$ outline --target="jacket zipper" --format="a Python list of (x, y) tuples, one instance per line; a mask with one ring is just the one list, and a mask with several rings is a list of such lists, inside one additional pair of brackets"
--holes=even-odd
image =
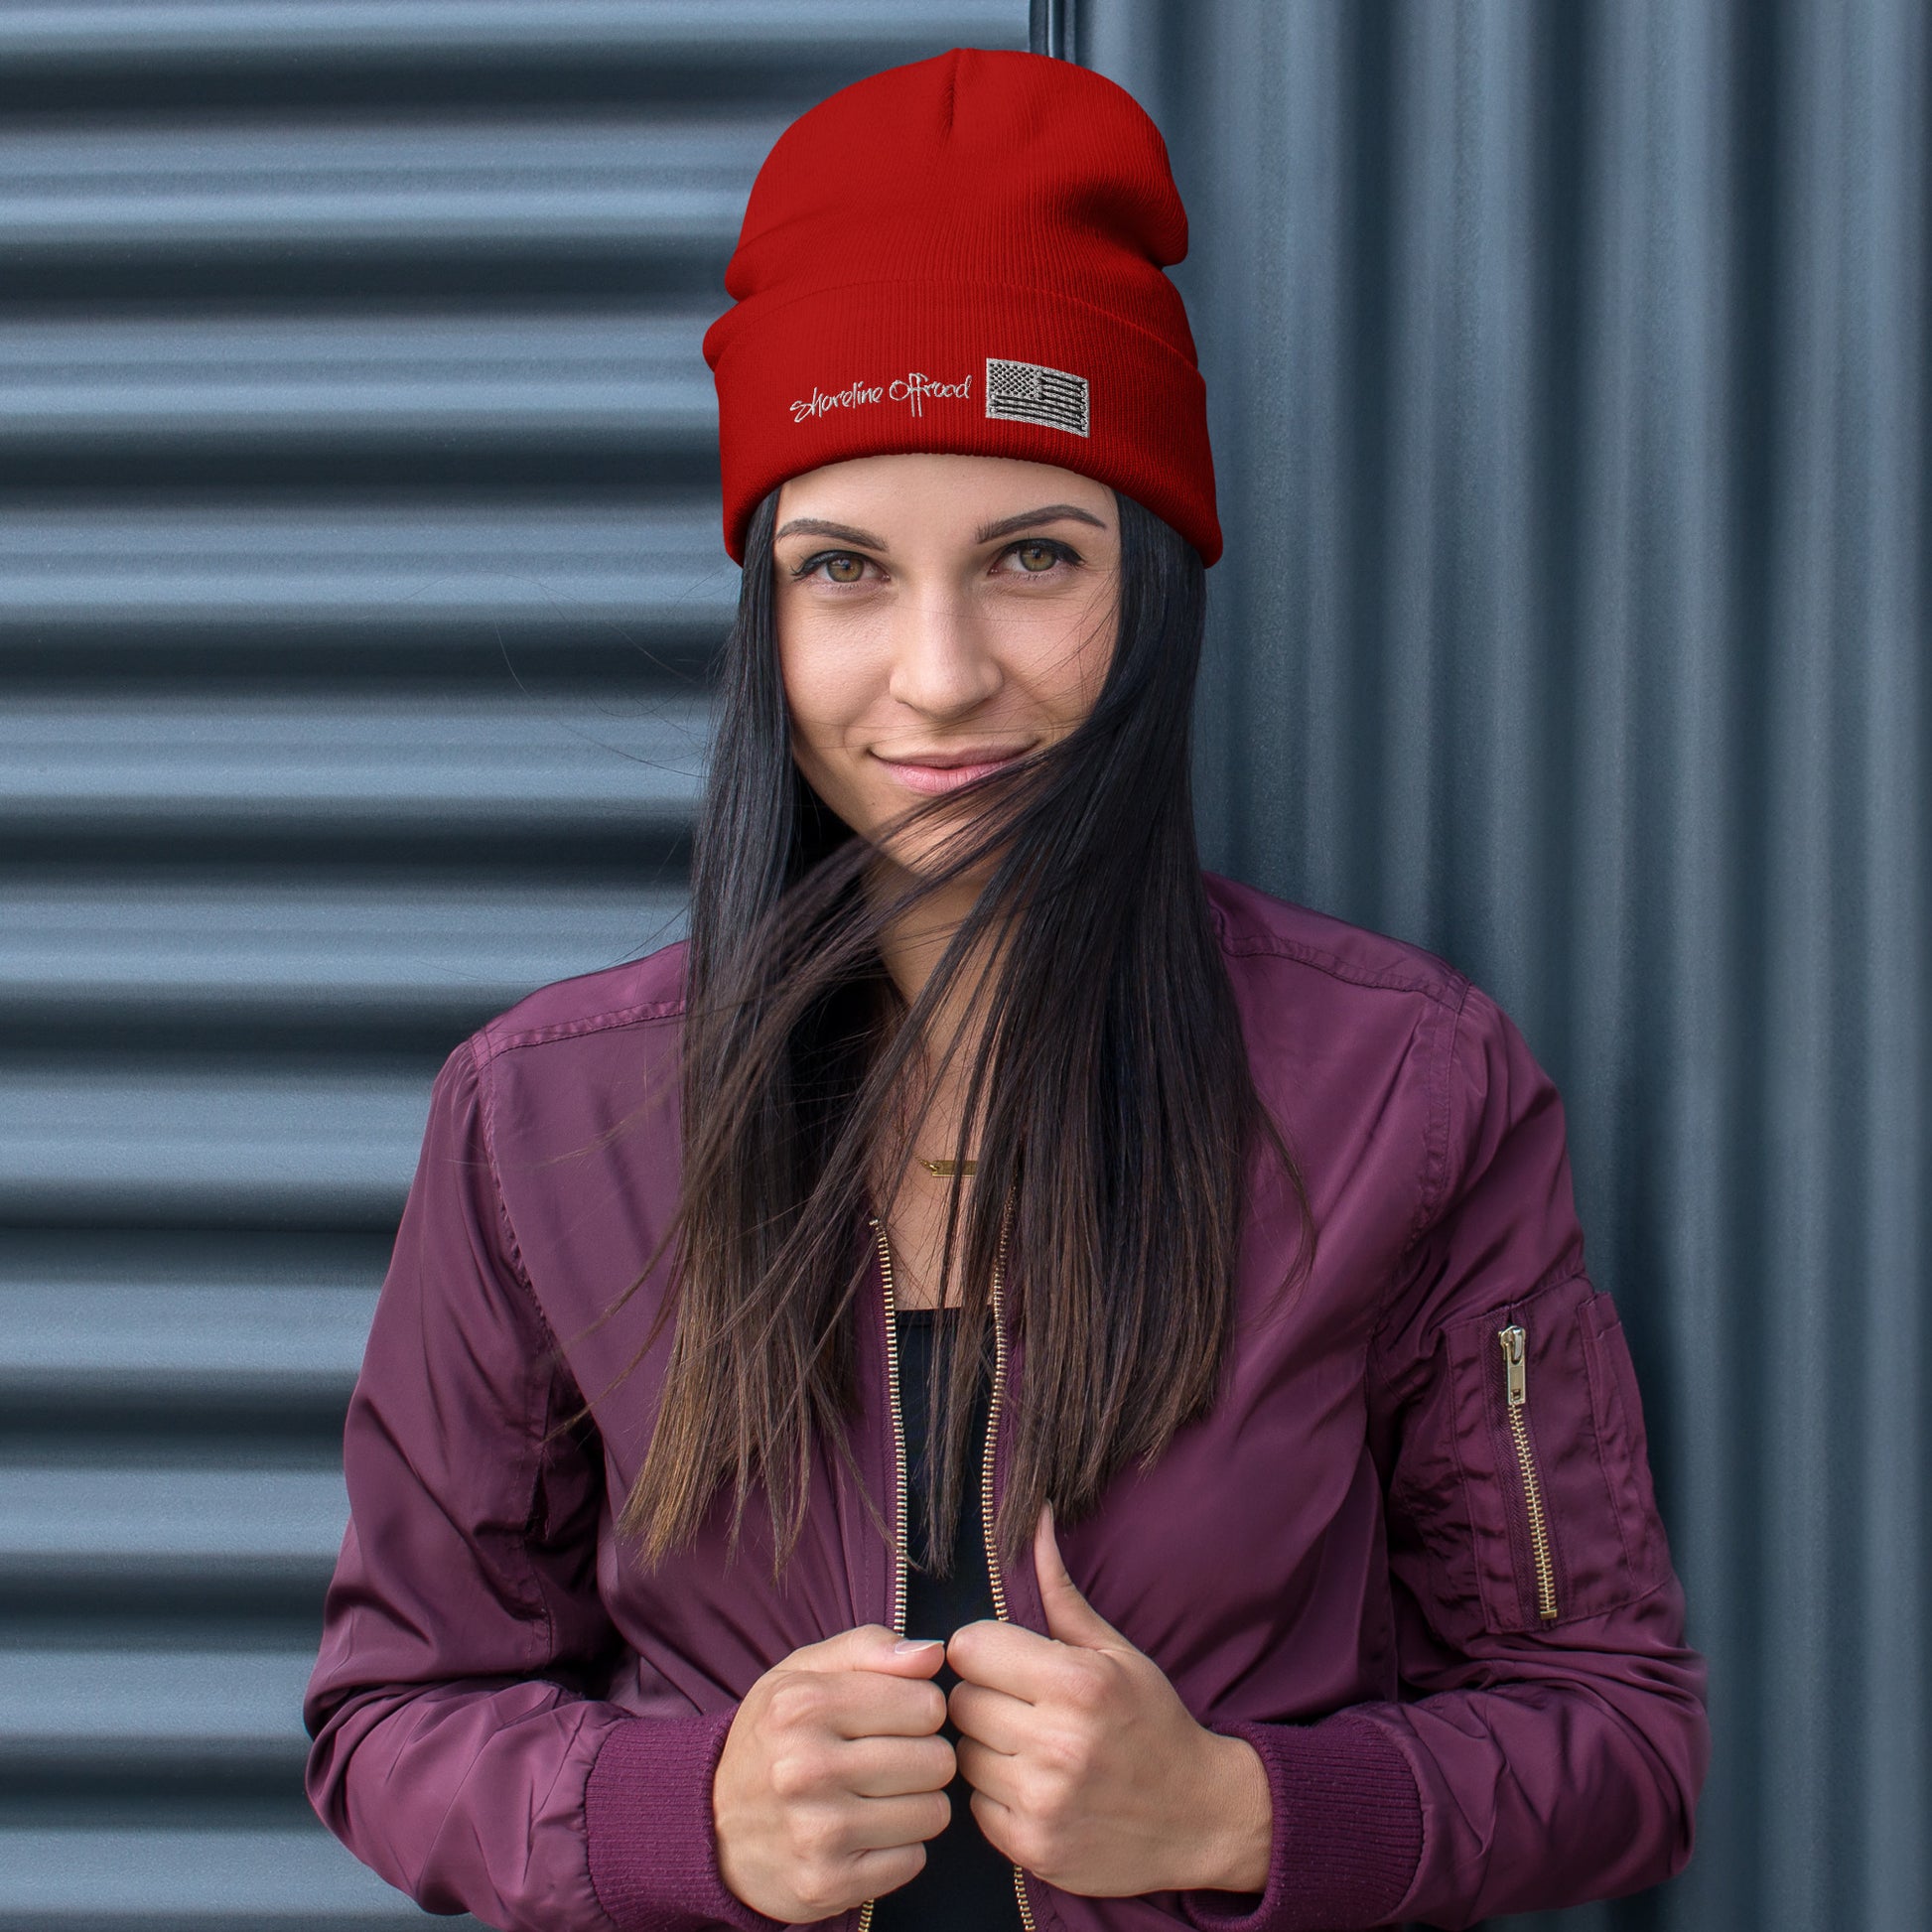
[[(896, 1533), (897, 1541), (892, 1622), (896, 1635), (903, 1637), (906, 1594), (905, 1531), (906, 1509), (906, 1477), (904, 1440), (899, 1398), (893, 1264), (889, 1240), (882, 1219), (872, 1218), (881, 1269), (885, 1309), (889, 1401), (896, 1461)], [(1005, 1249), (1004, 1228), (991, 1291), (995, 1330), (995, 1368), (981, 1477), (983, 1528), (991, 1590), (999, 1619), (1010, 1619), (993, 1528), (994, 1455), (1005, 1383), (1007, 1352), (1001, 1313), (1001, 1291)], [(1016, 1897), (1025, 1932), (1036, 1932), (1022, 1867), (1016, 1863), (1013, 1868)], [(856, 1932), (869, 1932), (877, 1899), (866, 1899), (861, 1908)]]
[(1541, 1482), (1528, 1431), (1527, 1404), (1527, 1331), (1520, 1325), (1512, 1324), (1498, 1331), (1504, 1365), (1507, 1418), (1523, 1485), (1529, 1527), (1539, 1620), (1552, 1623), (1559, 1617), (1554, 1565)]
[[(1006, 1378), (1007, 1346), (1003, 1322), (1001, 1294), (1006, 1246), (1007, 1227), (1003, 1225), (993, 1276), (991, 1293), (995, 1346), (995, 1362), (981, 1476), (982, 1525), (991, 1588), (998, 1619), (1010, 1621), (994, 1527), (994, 1480), (995, 1450)], [(1012, 1869), (1018, 1906), (1025, 1932), (1035, 1932), (1035, 1924), (1027, 1889), (1024, 1868), (1016, 1863)]]
[[(907, 1499), (906, 1457), (899, 1394), (893, 1264), (889, 1241), (882, 1220), (875, 1216), (871, 1222), (876, 1240), (883, 1287), (889, 1411), (894, 1445), (896, 1488), (895, 1532), (897, 1541), (891, 1619), (897, 1637), (904, 1637), (907, 1585), (905, 1550)], [(877, 1898), (867, 1898), (861, 1907), (855, 1932), (869, 1932)]]

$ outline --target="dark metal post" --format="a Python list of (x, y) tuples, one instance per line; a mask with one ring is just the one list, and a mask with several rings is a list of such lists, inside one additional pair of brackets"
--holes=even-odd
[(1032, 52), (1069, 61), (1079, 60), (1078, 0), (1030, 0), (1030, 47)]

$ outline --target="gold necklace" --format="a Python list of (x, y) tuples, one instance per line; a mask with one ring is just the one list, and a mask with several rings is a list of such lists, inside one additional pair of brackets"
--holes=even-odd
[(956, 1173), (968, 1177), (976, 1176), (978, 1164), (974, 1158), (955, 1163), (952, 1159), (927, 1159), (923, 1157), (915, 1157), (919, 1165), (935, 1177), (952, 1178)]

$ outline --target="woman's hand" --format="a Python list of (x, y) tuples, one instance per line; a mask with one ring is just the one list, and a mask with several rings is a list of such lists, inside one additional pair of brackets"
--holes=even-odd
[(1107, 1897), (1200, 1887), (1259, 1892), (1266, 1882), (1273, 1807), (1262, 1760), (1244, 1740), (1211, 1732), (1194, 1722), (1161, 1669), (1093, 1611), (1067, 1574), (1058, 1552), (1048, 1504), (1035, 1533), (1035, 1556), (1050, 1638), (1008, 1621), (977, 1621), (952, 1634), (946, 1658), (960, 1679), (950, 1696), (950, 1715), (961, 1735), (957, 1757), (981, 1831), (1006, 1856), (1053, 1885), (1077, 1894)]
[(942, 1641), (897, 1646), (892, 1629), (869, 1623), (793, 1651), (752, 1685), (736, 1714), (714, 1775), (712, 1801), (721, 1874), (729, 1890), (744, 1903), (786, 1924), (819, 1920), (904, 1884), (925, 1864), (924, 1841), (943, 1831), (951, 1818), (946, 1789), (956, 1771), (953, 1747), (939, 1732), (946, 1711), (946, 1697), (932, 1680), (946, 1655)]

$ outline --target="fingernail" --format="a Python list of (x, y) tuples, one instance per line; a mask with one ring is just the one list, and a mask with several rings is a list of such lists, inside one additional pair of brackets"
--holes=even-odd
[(895, 1643), (895, 1654), (910, 1653), (933, 1647), (943, 1647), (940, 1639), (901, 1639)]

